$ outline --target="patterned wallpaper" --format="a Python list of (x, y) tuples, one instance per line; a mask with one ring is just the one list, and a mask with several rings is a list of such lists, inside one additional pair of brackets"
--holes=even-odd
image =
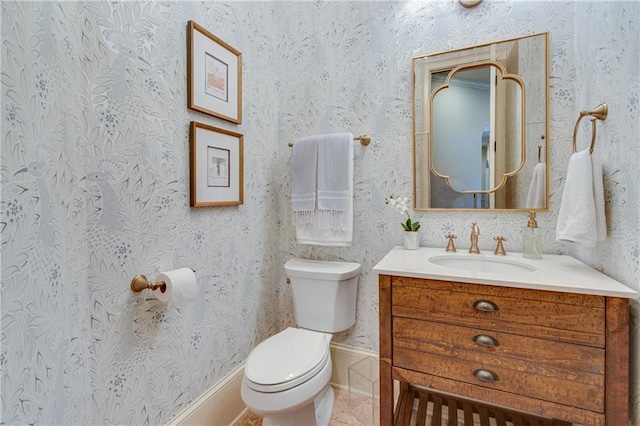
[[(290, 291), (285, 282), (283, 263), (292, 256), (360, 262), (364, 267), (359, 287), (357, 322), (353, 328), (336, 336), (335, 341), (366, 349), (377, 349), (377, 276), (370, 270), (390, 248), (402, 242), (398, 215), (383, 204), (386, 195), (411, 195), (411, 56), (547, 30), (551, 42), (550, 157), (551, 209), (538, 217), (548, 253), (569, 253), (633, 288), (640, 289), (640, 231), (639, 2), (575, 2), (486, 1), (474, 9), (464, 9), (454, 0), (437, 1), (337, 2), (2, 2), (2, 60), (1, 224), (2, 261), (0, 360), (2, 371), (1, 423), (10, 424), (163, 424), (244, 360), (256, 343), (292, 323)], [(306, 134), (348, 131), (373, 137), (370, 147), (356, 149), (354, 243), (349, 249), (297, 246), (289, 212), (291, 140)], [(579, 111), (608, 101), (610, 116), (599, 128), (598, 151), (604, 162), (609, 238), (594, 249), (573, 248), (554, 242), (555, 227), (570, 150), (571, 132)], [(238, 126), (186, 109), (186, 24), (191, 18), (243, 53), (243, 124)], [(245, 201), (242, 206), (191, 209), (188, 198), (188, 121), (196, 120), (245, 134)], [(471, 220), (477, 221), (482, 231), (480, 249), (492, 249), (492, 235), (505, 235), (507, 250), (520, 250), (524, 214), (454, 212), (413, 214), (422, 224), (421, 245), (444, 246), (443, 234), (454, 231), (462, 248), (468, 240)], [(130, 294), (129, 281), (140, 272), (152, 278), (161, 271), (186, 266), (197, 270), (198, 301), (183, 307), (171, 307)], [(640, 422), (638, 307), (634, 302), (632, 416)]]

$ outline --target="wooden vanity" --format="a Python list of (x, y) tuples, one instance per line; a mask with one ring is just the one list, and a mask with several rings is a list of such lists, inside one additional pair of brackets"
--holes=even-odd
[(541, 261), (531, 261), (512, 255), (511, 259), (534, 266), (536, 271), (497, 274), (460, 270), (431, 264), (429, 258), (443, 255), (443, 249), (422, 248), (413, 252), (395, 248), (373, 269), (379, 273), (380, 353), (380, 425), (394, 425), (394, 380), (448, 394), (546, 418), (586, 425), (627, 426), (629, 413), (629, 298), (636, 296), (636, 292), (568, 256), (547, 256)]

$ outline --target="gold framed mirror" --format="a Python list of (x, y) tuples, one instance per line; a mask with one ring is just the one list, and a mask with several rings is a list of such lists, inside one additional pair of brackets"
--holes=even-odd
[(449, 51), (415, 57), (412, 62), (414, 80), (413, 95), (414, 210), (461, 210), (476, 209), (506, 211), (546, 211), (548, 207), (548, 154), (547, 145), (548, 123), (548, 32)]

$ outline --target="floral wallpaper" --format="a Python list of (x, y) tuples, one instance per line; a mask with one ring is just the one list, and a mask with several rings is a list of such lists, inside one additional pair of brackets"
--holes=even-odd
[[(292, 256), (356, 261), (364, 265), (359, 286), (356, 326), (335, 336), (337, 343), (377, 350), (377, 276), (370, 270), (391, 247), (401, 243), (400, 218), (383, 203), (386, 195), (411, 195), (411, 56), (544, 31), (550, 31), (551, 90), (550, 109), (550, 212), (538, 215), (547, 253), (569, 253), (635, 289), (640, 289), (640, 231), (639, 2), (574, 2), (486, 1), (474, 9), (464, 9), (454, 0), (436, 1), (190, 2), (30, 2), (2, 1), (1, 83), (2, 135), (0, 157), (2, 262), (0, 356), (2, 383), (0, 422), (7, 424), (164, 424), (243, 361), (256, 343), (293, 323), (291, 299), (282, 264)], [(298, 246), (290, 216), (290, 150), (286, 143), (299, 136), (336, 131), (371, 135), (371, 146), (356, 148), (354, 244), (347, 248)], [(597, 151), (604, 163), (609, 238), (592, 250), (566, 246), (553, 240), (570, 148), (571, 135), (578, 111), (608, 102), (609, 118), (598, 127)], [(243, 53), (243, 124), (237, 125), (186, 109), (186, 23), (192, 19)], [(239, 207), (189, 208), (188, 124), (193, 119), (244, 134), (245, 203)], [(468, 239), (472, 219), (481, 227), (480, 249), (492, 249), (492, 235), (505, 235), (505, 249), (519, 252), (526, 215), (482, 212), (416, 212), (411, 216), (422, 223), (421, 245), (444, 246), (444, 233), (455, 232), (461, 248)], [(198, 301), (178, 308), (130, 293), (129, 282), (138, 273), (153, 279), (158, 272), (186, 266), (197, 270)], [(633, 302), (632, 361), (632, 422), (640, 422), (638, 302)]]

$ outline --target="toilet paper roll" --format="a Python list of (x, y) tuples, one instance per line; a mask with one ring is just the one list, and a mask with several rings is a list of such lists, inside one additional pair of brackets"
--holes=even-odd
[(167, 302), (171, 301), (172, 305), (177, 306), (182, 306), (188, 303), (196, 300), (197, 289), (195, 273), (189, 268), (181, 268), (179, 269), (163, 272), (157, 275), (156, 281), (163, 281), (166, 286), (163, 293), (161, 288), (153, 292), (157, 299), (163, 302)]

